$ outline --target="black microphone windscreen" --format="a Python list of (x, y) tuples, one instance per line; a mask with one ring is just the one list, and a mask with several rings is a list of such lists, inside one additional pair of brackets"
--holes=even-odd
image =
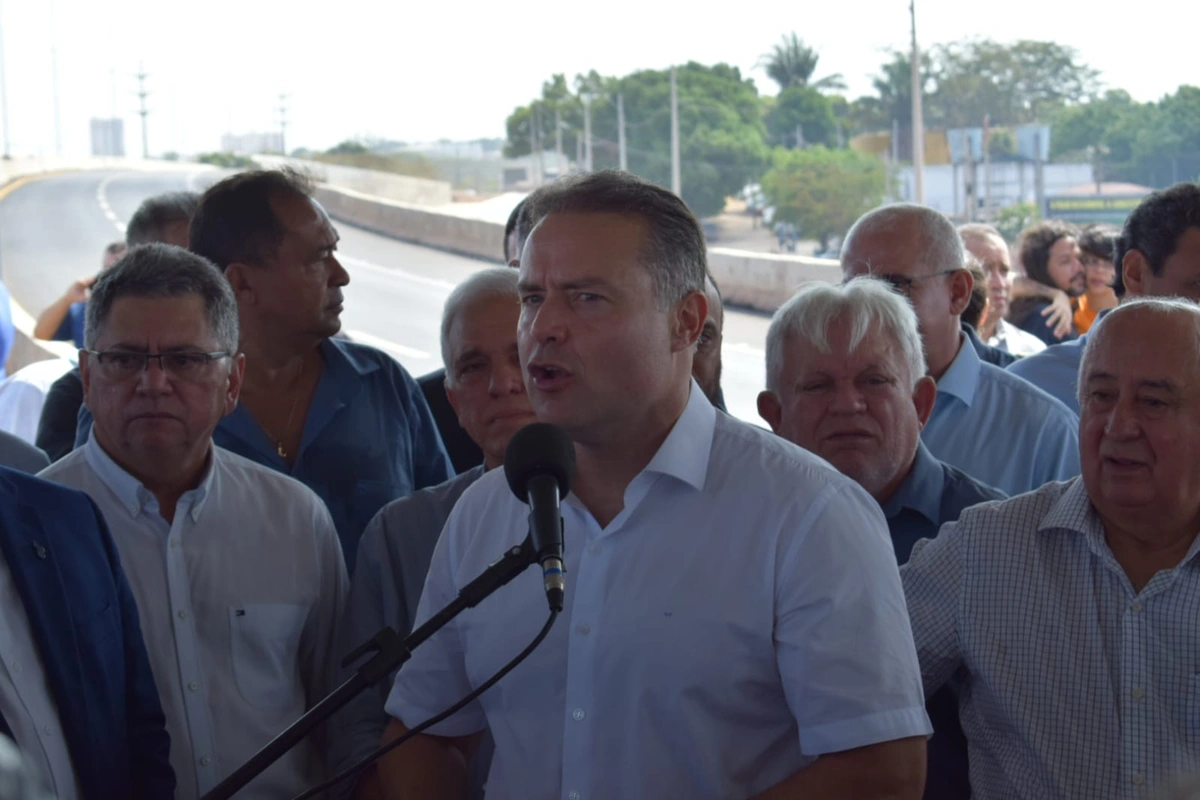
[(510, 488), (522, 502), (528, 502), (528, 484), (530, 479), (537, 476), (552, 476), (558, 483), (560, 497), (567, 497), (575, 467), (575, 446), (563, 429), (551, 424), (538, 422), (524, 427), (513, 436), (506, 449), (504, 463), (504, 472)]

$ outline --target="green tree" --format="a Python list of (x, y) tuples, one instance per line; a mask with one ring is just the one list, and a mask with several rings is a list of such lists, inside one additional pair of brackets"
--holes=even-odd
[[(563, 89), (567, 82), (554, 79), (543, 87), (543, 98), (513, 111), (506, 122), (508, 140), (504, 152), (511, 157), (530, 153), (531, 121), (540, 116), (542, 140), (549, 148), (553, 143), (554, 107), (561, 109), (564, 127), (564, 151), (574, 160), (576, 143), (583, 136), (583, 92), (589, 97), (592, 118), (593, 164), (595, 169), (619, 167), (616, 97), (622, 94), (625, 108), (628, 168), (632, 172), (667, 187), (671, 184), (670, 139), (670, 70), (643, 70), (618, 79), (592, 73), (577, 77), (571, 93), (552, 97), (547, 87)], [(682, 195), (697, 216), (710, 216), (724, 209), (725, 199), (759, 176), (768, 156), (761, 101), (753, 82), (743, 77), (737, 68), (726, 65), (705, 66), (694, 62), (677, 68)]]
[(1099, 91), (1099, 73), (1082, 62), (1074, 49), (1049, 41), (1022, 40), (1010, 45), (986, 39), (936, 46), (933, 55), (933, 78), (935, 87), (929, 102), (936, 114), (949, 127), (979, 127), (988, 115), (994, 124), (1018, 124), (1036, 121), (1066, 105), (1092, 99)]
[(781, 42), (773, 47), (771, 51), (761, 57), (760, 64), (766, 71), (769, 77), (778, 84), (781, 92), (794, 87), (809, 87), (819, 90), (839, 90), (847, 88), (841, 74), (832, 74), (813, 81), (812, 77), (815, 72), (819, 59), (817, 52), (806, 44), (794, 33), (783, 36)]
[(1016, 242), (1022, 231), (1030, 227), (1040, 220), (1040, 214), (1036, 205), (1028, 202), (1021, 202), (999, 210), (994, 225), (1007, 242)]
[(345, 140), (325, 152), (330, 155), (348, 155), (365, 154), (369, 152), (368, 148), (363, 143), (353, 140)]
[(801, 235), (818, 239), (823, 249), (827, 249), (831, 236), (841, 235), (864, 213), (881, 203), (887, 188), (887, 177), (884, 163), (879, 158), (852, 150), (837, 150), (819, 147), (797, 150), (776, 149), (773, 153), (772, 166), (761, 181), (769, 202), (776, 208), (776, 219), (794, 223), (799, 227)]
[[(795, 86), (781, 91), (764, 120), (772, 145), (797, 147), (803, 144), (816, 144), (831, 146), (836, 145), (838, 121), (834, 113), (834, 105), (831, 99), (811, 87)], [(803, 138), (798, 139), (797, 130)]]

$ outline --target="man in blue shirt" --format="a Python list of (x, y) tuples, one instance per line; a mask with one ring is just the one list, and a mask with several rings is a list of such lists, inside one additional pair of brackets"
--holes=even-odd
[(872, 211), (857, 221), (847, 235), (842, 250), (843, 278), (868, 275), (885, 280), (910, 301), (917, 316), (930, 376), (938, 383), (933, 411), (920, 437), (933, 456), (959, 469), (977, 480), (1015, 496), (1051, 481), (1069, 479), (1079, 473), (1077, 416), (1064, 405), (1029, 383), (982, 360), (961, 332), (961, 316), (970, 299), (974, 281), (966, 268), (963, 243), (952, 223), (934, 209), (899, 203)]
[[(1200, 184), (1181, 183), (1146, 197), (1129, 217), (1115, 246), (1114, 263), (1118, 266), (1114, 290), (1119, 297), (1181, 297), (1200, 302)], [(1008, 371), (1031, 382), (1078, 412), (1077, 380), (1082, 355), (1088, 338), (1086, 334), (1075, 340), (1050, 347), (1009, 367)], [(1101, 324), (1106, 312), (1102, 312), (1095, 325)]]
[(335, 254), (339, 236), (322, 207), (312, 197), (312, 186), (302, 175), (284, 171), (251, 171), (220, 181), (205, 192), (191, 222), (190, 249), (223, 268), (238, 298), (242, 351), (246, 356), (246, 373), (238, 409), (223, 419), (213, 436), (216, 444), (296, 478), (314, 490), (326, 503), (334, 519), (348, 565), (354, 564), (358, 539), (375, 513), (387, 503), (423, 487), (440, 484), (454, 474), (428, 407), (414, 379), (388, 355), (368, 346), (334, 338), (341, 326), (342, 289), (350, 280)]
[[(777, 434), (821, 456), (865, 488), (882, 507), (898, 562), (904, 564), (918, 539), (934, 538), (942, 524), (956, 520), (965, 508), (1006, 495), (935, 459), (920, 441), (920, 433), (933, 408), (937, 385), (927, 375), (916, 317), (909, 305), (880, 281), (859, 277), (842, 286), (812, 283), (777, 310), (767, 334), (767, 389), (758, 395), (759, 412)], [(947, 688), (931, 698), (927, 708), (936, 732), (928, 747), (929, 764), (925, 794), (927, 799), (968, 798), (966, 743), (959, 726), (955, 696)]]

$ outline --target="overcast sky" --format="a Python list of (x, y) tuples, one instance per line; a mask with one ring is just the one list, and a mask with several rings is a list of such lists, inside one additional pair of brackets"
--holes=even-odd
[[(412, 141), (503, 136), (506, 114), (539, 93), (542, 81), (555, 71), (573, 75), (593, 68), (610, 76), (689, 61), (738, 65), (767, 93), (775, 89), (755, 63), (783, 34), (794, 30), (822, 54), (817, 76), (839, 71), (848, 79), (851, 98), (865, 93), (888, 48), (908, 46), (909, 24), (906, 0), (849, 0), (839, 3), (786, 0), (705, 3), (652, 0), (530, 0), (435, 2), (364, 0), (265, 2), (261, 0), (207, 0), (203, 3), (139, 0), (0, 0), (11, 148), (14, 153), (54, 154), (56, 145), (52, 48), (57, 43), (62, 150), (68, 155), (86, 155), (90, 116), (125, 116), (128, 151), (140, 151), (135, 75), (141, 62), (149, 74), (150, 152), (217, 150), (221, 133), (278, 129), (278, 93), (288, 93), (288, 147), (325, 148), (345, 138), (367, 135)], [(1180, 0), (1140, 0), (1136, 13), (1057, 0), (1010, 0), (997, 4), (964, 4), (959, 0), (918, 0), (918, 34), (923, 45), (985, 35), (1005, 42), (1023, 38), (1052, 39), (1078, 49), (1085, 61), (1100, 70), (1107, 85), (1127, 89), (1139, 100), (1157, 99), (1183, 83), (1200, 84), (1193, 24), (1182, 24)]]

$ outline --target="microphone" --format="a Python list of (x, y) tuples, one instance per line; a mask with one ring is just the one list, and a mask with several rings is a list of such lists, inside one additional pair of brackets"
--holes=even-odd
[(530, 537), (537, 562), (542, 566), (546, 594), (550, 608), (555, 611), (563, 610), (565, 586), (563, 562), (563, 531), (559, 504), (569, 493), (575, 466), (574, 444), (562, 429), (547, 423), (533, 423), (519, 430), (509, 442), (504, 458), (504, 473), (510, 488), (519, 499), (530, 506)]

